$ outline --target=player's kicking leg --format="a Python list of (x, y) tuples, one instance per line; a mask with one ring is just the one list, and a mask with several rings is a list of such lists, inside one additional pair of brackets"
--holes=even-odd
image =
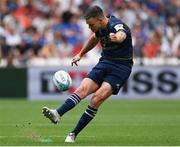
[(61, 117), (68, 111), (75, 107), (81, 100), (82, 99), (86, 97), (88, 95), (92, 93), (97, 90), (99, 86), (93, 81), (91, 79), (85, 78), (82, 82), (79, 88), (67, 99), (66, 100), (59, 108), (55, 109), (51, 109), (47, 107), (43, 107), (42, 112), (46, 118), (47, 117), (52, 123), (57, 124), (59, 122), (60, 118)]

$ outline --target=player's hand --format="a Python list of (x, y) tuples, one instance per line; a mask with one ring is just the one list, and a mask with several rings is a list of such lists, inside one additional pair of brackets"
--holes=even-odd
[(76, 56), (74, 56), (71, 62), (72, 67), (74, 64), (77, 66), (79, 65), (77, 63), (81, 58), (78, 53)]
[(115, 33), (111, 33), (110, 32), (109, 37), (112, 42), (116, 42), (117, 40), (116, 34)]

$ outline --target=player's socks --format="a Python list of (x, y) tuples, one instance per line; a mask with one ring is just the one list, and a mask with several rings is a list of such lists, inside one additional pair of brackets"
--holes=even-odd
[(91, 108), (93, 107), (88, 106), (88, 107), (81, 117), (77, 125), (73, 131), (70, 133), (75, 133), (75, 136), (77, 136), (80, 131), (94, 118), (97, 112), (97, 109)]
[(73, 93), (64, 103), (64, 104), (60, 106), (60, 107), (56, 109), (59, 115), (62, 116), (63, 116), (63, 114), (75, 107), (81, 100), (79, 96), (77, 94)]

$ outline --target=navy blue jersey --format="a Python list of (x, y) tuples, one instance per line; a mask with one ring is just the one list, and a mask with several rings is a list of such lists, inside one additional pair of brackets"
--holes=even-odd
[[(131, 61), (132, 63), (133, 53), (132, 40), (131, 33), (129, 27), (125, 24), (119, 19), (113, 16), (109, 16), (109, 20), (106, 28), (100, 30), (95, 33), (96, 36), (100, 41), (102, 48), (102, 52), (101, 54), (102, 58), (122, 61), (126, 60), (127, 61)], [(110, 32), (111, 33), (115, 33), (119, 31), (124, 31), (126, 34), (126, 38), (122, 43), (118, 43), (112, 42), (111, 41), (109, 37)]]

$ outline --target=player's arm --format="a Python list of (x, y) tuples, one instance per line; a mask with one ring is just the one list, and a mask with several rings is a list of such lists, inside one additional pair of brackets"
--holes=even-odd
[(121, 31), (119, 31), (115, 33), (110, 33), (110, 36), (109, 36), (112, 42), (116, 42), (119, 43), (123, 42), (126, 38), (126, 33), (125, 32), (120, 30)]
[(79, 53), (73, 57), (72, 62), (71, 61), (72, 67), (74, 63), (77, 67), (77, 62), (88, 52), (96, 46), (99, 40), (95, 35), (96, 34), (93, 34), (84, 45)]
[(126, 36), (127, 29), (126, 31), (124, 24), (119, 23), (121, 24), (116, 24), (113, 28), (115, 33), (110, 33), (109, 36), (112, 42), (115, 42), (119, 43), (123, 42), (126, 38), (127, 34)]

